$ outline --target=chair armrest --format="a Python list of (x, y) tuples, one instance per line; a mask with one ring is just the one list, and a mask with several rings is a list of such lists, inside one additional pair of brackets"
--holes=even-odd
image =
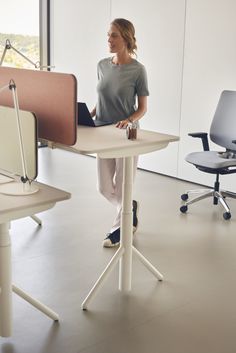
[(208, 135), (208, 133), (204, 132), (198, 132), (194, 133), (189, 133), (188, 135), (195, 138), (201, 138), (202, 142), (204, 152), (205, 151), (209, 151)]

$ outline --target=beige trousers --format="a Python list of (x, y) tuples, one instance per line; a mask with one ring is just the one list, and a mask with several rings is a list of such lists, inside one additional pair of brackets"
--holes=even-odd
[[(101, 194), (112, 204), (116, 207), (117, 213), (111, 228), (109, 233), (111, 233), (120, 227), (121, 216), (122, 204), (122, 194), (123, 172), (123, 158), (106, 159), (102, 159), (98, 157), (97, 160), (98, 182), (98, 189)], [(135, 155), (133, 163), (133, 177), (135, 178), (137, 167), (138, 160), (138, 156)]]

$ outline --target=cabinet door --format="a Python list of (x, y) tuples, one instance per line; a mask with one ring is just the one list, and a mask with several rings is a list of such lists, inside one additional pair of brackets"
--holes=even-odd
[[(179, 166), (179, 177), (184, 179), (189, 180), (203, 184), (213, 185), (214, 181), (214, 176), (202, 173), (193, 166), (183, 160), (186, 154), (195, 151), (202, 151), (201, 142), (188, 136), (188, 132), (209, 131), (210, 126), (221, 92), (226, 89), (232, 90), (236, 90), (236, 72), (235, 68), (236, 58), (236, 23), (235, 19), (236, 9), (236, 2), (233, 0), (188, 0), (186, 12), (186, 25), (185, 48), (182, 105), (182, 112), (180, 130), (181, 139), (180, 141)], [(222, 187), (236, 191), (236, 180), (234, 175), (221, 177), (222, 183)], [(211, 149), (219, 149), (221, 148), (211, 143)]]

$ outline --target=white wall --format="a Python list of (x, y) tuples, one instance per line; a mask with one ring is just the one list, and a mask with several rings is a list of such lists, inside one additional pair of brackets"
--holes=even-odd
[(67, 2), (63, 0), (53, 0), (52, 3), (52, 64), (56, 66), (54, 71), (73, 73), (77, 77), (78, 83), (78, 97), (80, 101), (86, 101), (91, 108), (96, 102), (96, 85), (97, 79), (96, 66), (98, 61), (107, 54), (107, 47), (106, 43), (107, 33), (107, 25), (110, 19), (110, 0), (101, 0), (97, 1), (89, 0), (85, 1), (79, 0), (71, 0)]
[[(236, 0), (148, 0), (144, 2), (140, 0), (107, 0), (93, 1), (71, 0), (67, 3), (62, 0), (54, 0), (52, 6), (52, 57), (56, 67), (55, 71), (70, 72), (75, 74), (78, 80), (78, 100), (87, 102), (91, 109), (96, 101), (96, 66), (98, 61), (109, 54), (107, 50), (107, 31), (111, 20), (116, 17), (124, 17), (129, 19), (135, 24), (138, 47), (138, 58), (147, 68), (150, 92), (148, 112), (142, 121), (142, 128), (173, 134), (180, 136), (180, 142), (171, 144), (167, 149), (140, 157), (139, 167), (201, 183), (212, 183), (212, 177), (200, 172), (184, 161), (185, 154), (201, 148), (200, 142), (187, 136), (189, 131), (208, 131), (213, 114), (221, 91), (225, 89), (236, 89), (236, 22), (234, 18), (236, 11)], [(222, 179), (226, 188), (236, 191), (236, 184), (234, 176), (228, 176)]]

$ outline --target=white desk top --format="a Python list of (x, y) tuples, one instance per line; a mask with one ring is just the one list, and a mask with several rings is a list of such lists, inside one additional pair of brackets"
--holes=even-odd
[(56, 147), (77, 153), (86, 154), (92, 154), (96, 153), (100, 158), (116, 158), (133, 156), (147, 153), (166, 147), (171, 142), (178, 141), (180, 137), (161, 133), (139, 129), (137, 132), (137, 140), (128, 140), (126, 136), (126, 130), (116, 128), (114, 124), (106, 126), (93, 128), (94, 127), (78, 126), (77, 131), (77, 141), (75, 145), (71, 146), (67, 146), (56, 143), (53, 143), (53, 147)]
[(34, 194), (25, 196), (11, 196), (0, 194), (0, 224), (11, 220), (16, 219), (40, 212), (47, 209), (51, 208), (56, 202), (68, 199), (71, 197), (70, 193), (63, 191), (47, 185), (41, 183), (35, 182), (34, 184), (39, 188), (38, 192)]

